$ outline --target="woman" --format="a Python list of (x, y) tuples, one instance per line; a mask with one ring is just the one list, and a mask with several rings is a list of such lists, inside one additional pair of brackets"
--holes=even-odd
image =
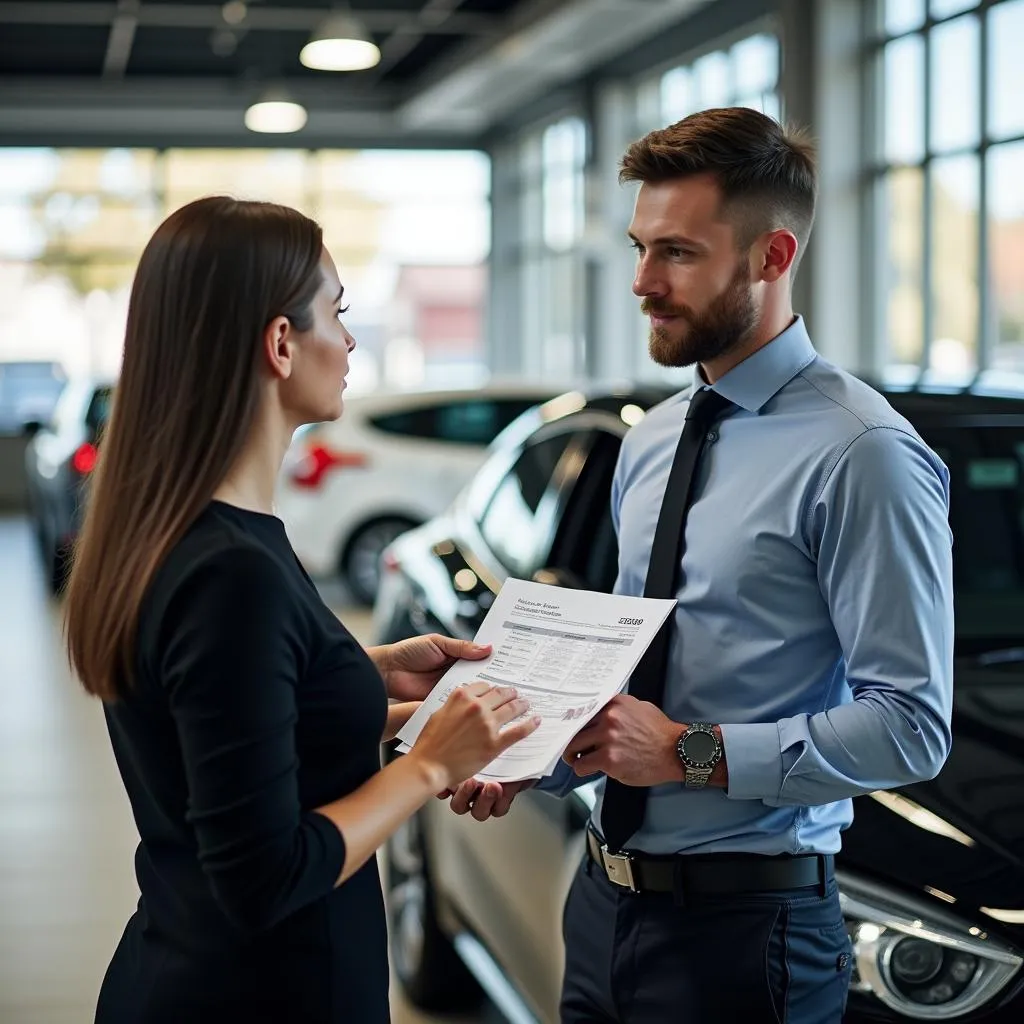
[(142, 897), (107, 970), (95, 1017), (100, 1024), (197, 1024), (225, 1020), (375, 1024), (388, 1021), (386, 927), (374, 851), (437, 792), (449, 790), (536, 727), (536, 718), (509, 724), (526, 709), (512, 690), (476, 684), (458, 692), (435, 714), (411, 753), (380, 770), (379, 743), (393, 736), (456, 657), (485, 657), (488, 651), (434, 635), (365, 652), (330, 612), (299, 565), (272, 508), (274, 485), (288, 443), (298, 425), (340, 417), (352, 338), (340, 321), (343, 289), (316, 223), (286, 207), (213, 196), (179, 209), (159, 227), (142, 255), (131, 293), (122, 371), (67, 594), (67, 634), (70, 657), (86, 690), (102, 699), (113, 748), (141, 836), (135, 864)]

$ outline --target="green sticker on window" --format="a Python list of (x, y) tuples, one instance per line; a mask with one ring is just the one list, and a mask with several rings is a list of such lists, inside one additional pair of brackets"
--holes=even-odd
[(1015, 459), (987, 459), (973, 460), (968, 463), (968, 484), (973, 489), (1004, 489), (1017, 487), (1019, 478), (1019, 464)]

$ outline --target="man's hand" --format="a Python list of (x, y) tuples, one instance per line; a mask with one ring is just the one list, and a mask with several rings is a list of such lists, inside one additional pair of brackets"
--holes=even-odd
[(393, 644), (368, 649), (368, 653), (383, 676), (389, 698), (401, 701), (419, 701), (424, 699), (444, 673), (458, 660), (482, 660), (491, 654), (491, 646), (479, 646), (467, 640), (454, 639), (438, 634), (430, 634), (416, 637)]
[(626, 785), (645, 786), (684, 781), (683, 767), (676, 753), (676, 744), (685, 727), (672, 721), (654, 704), (621, 694), (616, 696), (569, 742), (562, 759), (581, 777), (601, 772)]
[(533, 779), (510, 783), (498, 783), (494, 782), (482, 783), (473, 778), (462, 783), (454, 792), (450, 791), (438, 794), (439, 798), (446, 798), (451, 795), (451, 807), (454, 812), (461, 815), (470, 812), (475, 819), (482, 822), (491, 817), (501, 817), (507, 814), (515, 797), (521, 792), (534, 786), (538, 780)]

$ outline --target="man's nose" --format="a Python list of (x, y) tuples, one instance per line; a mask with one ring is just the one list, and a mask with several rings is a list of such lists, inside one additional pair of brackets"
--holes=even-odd
[(638, 263), (632, 286), (633, 293), (638, 297), (661, 296), (667, 294), (667, 289), (664, 283), (654, 271), (650, 263), (642, 257)]

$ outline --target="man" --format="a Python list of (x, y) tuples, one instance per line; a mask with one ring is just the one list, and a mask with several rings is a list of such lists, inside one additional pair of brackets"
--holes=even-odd
[[(621, 554), (616, 593), (640, 595), (665, 586), (678, 601), (663, 655), (646, 656), (630, 681), (630, 694), (615, 697), (568, 745), (565, 768), (541, 787), (563, 793), (599, 772), (606, 777), (588, 835), (588, 851), (568, 898), (565, 917), (566, 969), (562, 996), (563, 1024), (774, 1022), (821, 1024), (841, 1021), (849, 981), (850, 953), (833, 874), (833, 857), (852, 818), (851, 796), (935, 777), (949, 752), (952, 666), (952, 569), (947, 470), (912, 429), (875, 391), (818, 356), (791, 305), (791, 282), (811, 229), (817, 191), (811, 144), (756, 111), (730, 108), (704, 111), (633, 143), (623, 158), (620, 179), (640, 183), (630, 235), (638, 256), (634, 290), (650, 320), (650, 354), (661, 366), (695, 366), (693, 387), (654, 408), (624, 440), (611, 495)], [(452, 797), (453, 809), (481, 819), (506, 812), (520, 786), (477, 788), (469, 782)]]

